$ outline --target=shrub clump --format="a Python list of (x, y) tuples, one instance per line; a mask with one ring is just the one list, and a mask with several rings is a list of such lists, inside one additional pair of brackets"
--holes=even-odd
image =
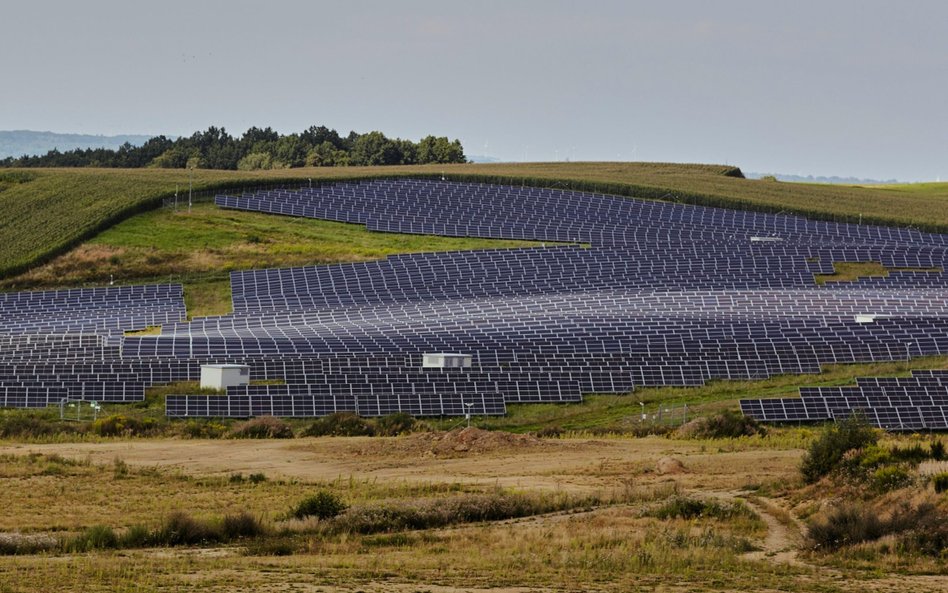
[(265, 534), (266, 531), (261, 521), (252, 515), (246, 512), (241, 512), (236, 514), (225, 515), (221, 522), (221, 539), (224, 541), (230, 541), (245, 538), (255, 538)]
[(417, 501), (411, 503), (370, 505), (351, 509), (326, 524), (324, 531), (331, 533), (349, 533), (368, 534), (408, 530), (436, 528), (454, 524), (503, 520), (583, 507), (588, 508), (599, 502), (595, 499), (564, 496), (553, 496), (535, 497), (500, 492), (489, 494), (471, 494)]
[(122, 414), (114, 414), (97, 419), (90, 424), (90, 431), (99, 436), (107, 437), (124, 436), (146, 436), (155, 433), (158, 427), (156, 420), (151, 418), (140, 419)]
[(319, 437), (324, 436), (372, 436), (376, 433), (373, 424), (367, 420), (353, 413), (334, 413), (315, 420), (303, 431), (303, 436)]
[(178, 425), (177, 430), (180, 435), (187, 438), (202, 439), (216, 439), (221, 438), (226, 434), (228, 429), (226, 425), (216, 421), (191, 419)]
[(930, 443), (929, 454), (930, 458), (936, 461), (946, 460), (946, 448), (944, 442), (939, 440), (935, 440)]
[(298, 519), (303, 519), (309, 517), (315, 517), (321, 520), (331, 519), (343, 513), (348, 507), (339, 496), (334, 493), (326, 491), (320, 491), (299, 502), (292, 512), (292, 516)]
[(396, 413), (378, 418), (375, 422), (374, 431), (374, 436), (397, 436), (414, 432), (417, 426), (417, 420), (407, 413)]
[(678, 431), (678, 435), (687, 438), (702, 438), (706, 439), (733, 438), (766, 434), (766, 429), (755, 419), (738, 413), (732, 410), (727, 410), (712, 416), (696, 419), (684, 426)]
[(814, 483), (838, 468), (848, 452), (876, 444), (878, 440), (878, 433), (863, 420), (856, 415), (827, 428), (809, 447), (807, 452), (804, 456), (801, 466), (801, 472), (807, 483)]
[(176, 511), (167, 516), (159, 528), (154, 532), (153, 539), (154, 543), (161, 545), (173, 546), (205, 544), (222, 541), (222, 530), (208, 521), (196, 519), (183, 511)]
[(932, 481), (935, 492), (940, 494), (948, 491), (948, 472), (943, 472), (933, 476)]
[(732, 503), (728, 502), (711, 501), (682, 496), (674, 496), (662, 505), (645, 513), (650, 516), (665, 520), (676, 518), (686, 519), (709, 518), (724, 520), (742, 516), (749, 517), (757, 516), (746, 505), (738, 501)]
[(871, 485), (874, 490), (878, 492), (886, 492), (907, 486), (912, 482), (912, 477), (906, 468), (900, 465), (891, 465), (876, 469), (871, 476)]
[(919, 502), (904, 501), (893, 503), (884, 501), (876, 508), (862, 503), (850, 503), (837, 506), (810, 522), (807, 533), (808, 543), (811, 549), (829, 551), (864, 542), (873, 541), (885, 536), (896, 536), (899, 550), (939, 557), (948, 552), (948, 515), (943, 508), (926, 500)]
[(288, 423), (278, 418), (271, 416), (259, 416), (236, 425), (229, 434), (231, 438), (275, 439), (285, 439), (294, 437), (292, 426)]
[(37, 438), (62, 433), (76, 432), (78, 427), (74, 424), (66, 424), (48, 419), (31, 412), (25, 413), (20, 410), (0, 411), (0, 438)]
[(820, 519), (812, 521), (808, 526), (807, 537), (811, 548), (831, 551), (846, 546), (877, 539), (886, 533), (883, 523), (874, 511), (862, 506), (853, 504), (849, 504), (835, 507)]

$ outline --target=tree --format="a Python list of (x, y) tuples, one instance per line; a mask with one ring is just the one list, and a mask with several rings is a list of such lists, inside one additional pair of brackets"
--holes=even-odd
[(396, 143), (384, 136), (381, 132), (373, 131), (360, 136), (354, 141), (350, 155), (351, 164), (356, 166), (389, 165), (398, 164), (400, 160), (400, 154)]
[(424, 164), (429, 163), (462, 163), (466, 162), (466, 157), (464, 156), (463, 149), (459, 140), (449, 141), (447, 137), (436, 137), (429, 135), (422, 139), (418, 145), (417, 162)]

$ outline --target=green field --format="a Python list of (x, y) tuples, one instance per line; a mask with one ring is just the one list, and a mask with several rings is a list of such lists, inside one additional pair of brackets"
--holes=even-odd
[(159, 208), (132, 217), (104, 231), (80, 246), (25, 273), (0, 280), (0, 290), (20, 290), (99, 285), (107, 283), (111, 277), (118, 283), (179, 282), (184, 283), (187, 308), (192, 317), (228, 313), (230, 308), (229, 271), (372, 260), (399, 253), (521, 247), (539, 244), (521, 241), (457, 238), (370, 232), (360, 225), (310, 219), (292, 218), (252, 212), (220, 209), (209, 203), (197, 203), (190, 209)]
[[(194, 187), (198, 190), (306, 180), (346, 179), (406, 175), (448, 176), (453, 179), (542, 185), (730, 207), (799, 213), (819, 218), (880, 223), (948, 231), (948, 184), (922, 184), (907, 186), (861, 187), (785, 183), (737, 178), (732, 167), (651, 163), (532, 163), (524, 164), (474, 164), (442, 166), (315, 168), (254, 172), (195, 170)], [(188, 186), (188, 171), (149, 169), (33, 169), (0, 171), (0, 235), (4, 240), (0, 248), (0, 277), (11, 276), (63, 252), (136, 213), (157, 207), (162, 198), (172, 196), (177, 188), (185, 194)]]

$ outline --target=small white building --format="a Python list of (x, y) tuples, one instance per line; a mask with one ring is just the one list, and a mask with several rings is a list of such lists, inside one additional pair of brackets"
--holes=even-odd
[(200, 388), (205, 389), (224, 390), (228, 387), (236, 386), (249, 385), (249, 366), (237, 364), (207, 364), (201, 366), (201, 375)]
[(468, 368), (472, 366), (472, 355), (467, 354), (447, 353), (429, 353), (423, 355), (423, 368)]

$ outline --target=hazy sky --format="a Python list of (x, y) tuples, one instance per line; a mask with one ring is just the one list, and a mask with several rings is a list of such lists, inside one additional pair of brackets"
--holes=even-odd
[(254, 124), (290, 133), (320, 123), (342, 132), (375, 130), (415, 140), (428, 133), (461, 139), (468, 154), (490, 155), (506, 160), (637, 160), (730, 163), (749, 171), (925, 180), (948, 177), (948, 3), (941, 1), (707, 1), (410, 1), (121, 1), (48, 2), (4, 2), (0, 46), (4, 72), (0, 84), (0, 128), (101, 134), (144, 133), (182, 135), (217, 124), (238, 135)]

